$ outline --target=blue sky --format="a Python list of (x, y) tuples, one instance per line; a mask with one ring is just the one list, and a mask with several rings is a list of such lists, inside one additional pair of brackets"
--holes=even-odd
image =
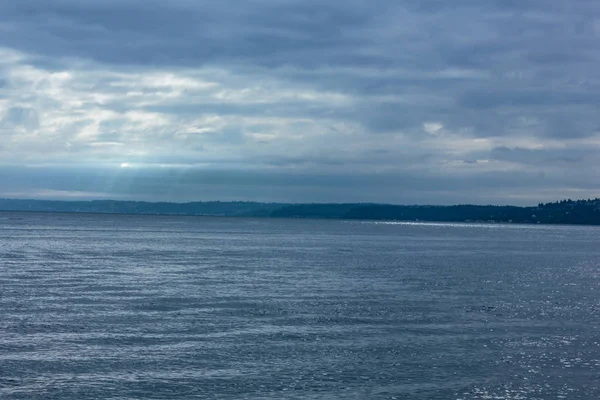
[(104, 198), (182, 201), (214, 199), (305, 202), (354, 201), (444, 204), (466, 203), (529, 204), (556, 199), (600, 196), (600, 4), (597, 0), (444, 1), (410, 0), (333, 1), (293, 0), (204, 1), (96, 0), (0, 0), (0, 197), (73, 199)]

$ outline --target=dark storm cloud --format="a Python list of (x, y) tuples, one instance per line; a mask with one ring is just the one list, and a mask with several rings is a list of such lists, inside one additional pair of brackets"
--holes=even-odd
[(528, 107), (537, 106), (541, 107), (550, 106), (573, 106), (600, 105), (600, 93), (589, 92), (584, 89), (577, 92), (555, 92), (549, 89), (517, 90), (490, 90), (466, 93), (461, 100), (462, 105), (468, 108), (483, 109), (495, 108), (508, 106), (513, 107)]
[(2, 6), (2, 10), (12, 29), (5, 41), (11, 46), (51, 56), (57, 54), (79, 57), (90, 57), (102, 62), (127, 63), (187, 64), (210, 63), (220, 59), (245, 59), (262, 60), (266, 63), (285, 62), (285, 51), (297, 54), (308, 49), (330, 49), (344, 43), (340, 33), (346, 28), (353, 28), (368, 21), (368, 6), (356, 7), (359, 2), (348, 2), (342, 7), (338, 4), (323, 4), (319, 2), (284, 2), (254, 1), (226, 3), (218, 2), (175, 1), (169, 2), (125, 0), (117, 1), (36, 1), (10, 2)]
[[(391, 1), (252, 0), (227, 2), (180, 0), (169, 1), (137, 0), (25, 0), (0, 2), (0, 127), (2, 164), (15, 168), (26, 165), (81, 166), (81, 182), (111, 166), (136, 164), (135, 174), (126, 168), (117, 171), (130, 178), (112, 186), (60, 185), (65, 169), (48, 190), (113, 194), (121, 196), (159, 196), (167, 169), (183, 180), (168, 191), (175, 196), (207, 196), (206, 185), (219, 188), (213, 195), (236, 196), (230, 185), (247, 187), (237, 194), (251, 197), (258, 186), (263, 194), (285, 180), (288, 190), (272, 195), (325, 199), (352, 195), (353, 186), (369, 187), (369, 200), (430, 202), (496, 199), (509, 202), (551, 197), (572, 191), (593, 195), (598, 170), (592, 161), (600, 155), (600, 47), (600, 5), (597, 1), (527, 0), (516, 1), (462, 0), (447, 2), (428, 0)], [(189, 168), (219, 168), (211, 184), (189, 178)], [(43, 170), (33, 169), (27, 173), (33, 189), (45, 183)], [(151, 179), (140, 168), (154, 171)]]
[(521, 164), (540, 165), (548, 164), (568, 166), (570, 164), (578, 164), (582, 166), (585, 161), (588, 167), (596, 162), (597, 152), (586, 148), (572, 148), (567, 151), (563, 148), (553, 149), (528, 149), (518, 148), (498, 147), (491, 150), (491, 158), (497, 160), (513, 162)]

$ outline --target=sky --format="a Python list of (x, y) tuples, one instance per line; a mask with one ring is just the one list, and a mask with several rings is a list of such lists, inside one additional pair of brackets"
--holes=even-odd
[(403, 0), (247, 0), (243, 1), (187, 0), (0, 0), (0, 197), (54, 199), (130, 199), (152, 201), (246, 200), (284, 202), (374, 202), (404, 204), (536, 204), (543, 201), (600, 196), (600, 3), (596, 0)]

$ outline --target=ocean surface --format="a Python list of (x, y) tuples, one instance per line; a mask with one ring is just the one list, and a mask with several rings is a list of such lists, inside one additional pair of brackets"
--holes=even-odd
[(407, 223), (80, 214), (0, 213), (0, 399), (539, 399), (600, 399), (600, 227)]

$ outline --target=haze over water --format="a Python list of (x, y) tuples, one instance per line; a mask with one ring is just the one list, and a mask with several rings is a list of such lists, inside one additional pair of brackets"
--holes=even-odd
[(600, 399), (600, 227), (563, 226), (432, 224), (155, 216), (0, 213), (0, 398), (5, 399), (284, 399)]

